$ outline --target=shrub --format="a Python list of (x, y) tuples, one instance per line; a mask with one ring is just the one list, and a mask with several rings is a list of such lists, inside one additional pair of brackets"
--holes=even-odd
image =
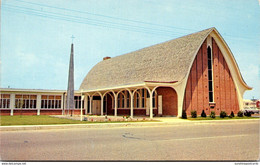
[(247, 111), (245, 111), (244, 115), (248, 117), (251, 117), (251, 112)]
[(185, 119), (187, 119), (187, 115), (185, 110), (183, 110), (182, 114), (182, 118)]
[(220, 114), (220, 118), (222, 118), (227, 117), (227, 113), (225, 111), (221, 111)]
[(201, 114), (201, 117), (207, 117), (205, 111), (203, 110)]
[(237, 114), (238, 117), (243, 117), (243, 112), (241, 111), (240, 110)]
[(211, 118), (215, 118), (215, 111), (211, 111), (210, 116)]
[(193, 118), (197, 118), (197, 113), (194, 109), (194, 111), (191, 111), (191, 117)]
[(235, 117), (233, 110), (230, 115), (231, 117)]

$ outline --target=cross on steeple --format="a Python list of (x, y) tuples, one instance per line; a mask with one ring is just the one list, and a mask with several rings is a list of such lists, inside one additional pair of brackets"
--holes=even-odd
[(73, 44), (73, 39), (76, 38), (72, 35), (71, 37), (72, 41)]

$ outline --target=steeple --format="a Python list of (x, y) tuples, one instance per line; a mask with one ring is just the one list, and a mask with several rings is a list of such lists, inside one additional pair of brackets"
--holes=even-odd
[(74, 55), (73, 44), (72, 42), (71, 47), (70, 59), (69, 68), (68, 82), (67, 95), (67, 108), (66, 108), (68, 111), (68, 115), (70, 112), (71, 110), (71, 116), (72, 116), (74, 109), (74, 59), (73, 61), (74, 57), (73, 57)]

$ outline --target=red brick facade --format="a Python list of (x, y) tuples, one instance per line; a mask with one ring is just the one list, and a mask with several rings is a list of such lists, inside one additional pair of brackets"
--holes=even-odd
[(3, 116), (9, 116), (11, 112), (11, 109), (0, 109), (0, 115)]
[(177, 105), (178, 105), (177, 98), (177, 94), (175, 90), (169, 87), (160, 87), (156, 89), (157, 91), (157, 95), (162, 95), (162, 107), (163, 111), (162, 115), (165, 116), (177, 116), (178, 112)]
[(205, 40), (197, 54), (192, 66), (188, 79), (185, 91), (183, 106), (183, 111), (184, 109), (189, 116), (191, 111), (196, 110), (198, 115), (200, 115), (203, 109), (208, 116), (211, 111), (215, 111), (216, 115), (220, 115), (220, 111), (226, 111), (228, 115), (232, 111), (236, 114), (239, 110), (238, 102), (238, 98), (236, 93), (236, 89), (229, 69), (225, 60), (218, 46), (212, 37), (212, 55), (213, 77), (213, 84), (214, 100), (210, 105), (209, 100), (208, 68), (207, 49), (207, 44)]

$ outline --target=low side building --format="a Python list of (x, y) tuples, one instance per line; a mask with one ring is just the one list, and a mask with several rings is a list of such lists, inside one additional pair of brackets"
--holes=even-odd
[[(12, 115), (10, 116), (17, 115), (60, 115), (68, 113), (66, 110), (66, 90), (51, 90), (29, 89), (20, 89), (4, 88), (0, 88), (0, 115)], [(81, 94), (76, 91), (74, 96), (75, 110), (72, 112), (75, 114), (81, 114), (81, 105), (82, 103), (83, 113), (85, 115), (84, 100), (81, 104)]]

